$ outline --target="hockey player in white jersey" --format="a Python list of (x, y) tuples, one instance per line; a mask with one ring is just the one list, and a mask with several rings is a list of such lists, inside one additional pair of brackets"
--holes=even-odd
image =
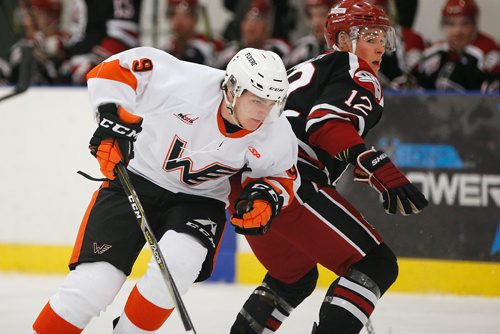
[[(45, 306), (34, 323), (33, 330), (39, 334), (68, 334), (81, 333), (88, 323), (111, 303), (124, 282), (145, 242), (121, 185), (113, 171), (117, 163), (125, 163), (149, 221), (180, 293), (184, 294), (193, 283), (205, 280), (210, 276), (226, 221), (225, 214), (230, 188), (229, 177), (244, 169), (241, 175), (243, 188), (238, 202), (246, 205), (232, 221), (238, 228), (254, 234), (266, 232), (272, 218), (291, 201), (299, 182), (295, 168), (297, 153), (297, 142), (288, 121), (280, 115), (285, 101), (288, 84), (285, 68), (280, 58), (272, 52), (255, 49), (242, 49), (229, 63), (225, 72), (200, 65), (181, 61), (159, 50), (144, 47), (129, 50), (111, 57), (93, 69), (87, 76), (91, 103), (99, 126), (90, 140), (90, 150), (96, 156), (103, 174), (108, 178), (94, 194), (80, 227), (69, 266), (71, 271), (62, 285)], [(152, 259), (145, 275), (137, 282), (112, 333), (155, 333), (175, 308), (156, 263)]]

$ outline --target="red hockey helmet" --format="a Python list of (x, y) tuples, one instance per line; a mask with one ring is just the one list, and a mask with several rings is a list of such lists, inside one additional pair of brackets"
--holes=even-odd
[(384, 10), (379, 7), (369, 3), (358, 0), (345, 0), (338, 3), (332, 7), (326, 21), (325, 28), (325, 38), (329, 48), (333, 48), (337, 43), (338, 35), (342, 32), (347, 33), (352, 41), (356, 40), (360, 37), (361, 29), (366, 28), (375, 27), (382, 28), (386, 34), (386, 50), (389, 52), (396, 50), (396, 35), (394, 29), (390, 24), (390, 20)]
[[(51, 13), (57, 16), (61, 14), (62, 9), (61, 2), (60, 0), (29, 0), (29, 5), (34, 8), (37, 8), (44, 11)], [(21, 2), (22, 5), (25, 2)]]
[(198, 8), (198, 1), (196, 0), (168, 0), (167, 3), (168, 5), (167, 14), (172, 14), (177, 11), (185, 12), (190, 13), (196, 13), (196, 12)]
[(442, 17), (457, 16), (464, 16), (471, 17), (476, 19), (479, 13), (479, 9), (477, 5), (474, 0), (448, 0), (444, 6), (442, 10)]
[(247, 15), (254, 16), (266, 16), (271, 14), (272, 9), (272, 5), (270, 1), (268, 0), (252, 0), (250, 4), (247, 11)]

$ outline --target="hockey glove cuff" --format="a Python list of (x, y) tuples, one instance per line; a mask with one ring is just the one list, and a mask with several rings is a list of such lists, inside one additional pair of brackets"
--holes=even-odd
[(427, 206), (428, 202), (424, 195), (420, 192), (390, 160), (386, 153), (374, 150), (373, 148), (360, 154), (357, 158), (357, 162), (354, 169), (354, 180), (358, 182), (367, 183), (381, 194), (384, 210), (389, 214), (394, 214), (399, 210), (400, 214), (407, 215), (417, 213)]
[(235, 203), (235, 212), (231, 218), (231, 222), (235, 227), (235, 232), (240, 234), (255, 235), (261, 235), (266, 233), (270, 226), (272, 218), (278, 214), (283, 205), (283, 198), (280, 194), (280, 191), (276, 189), (264, 179), (250, 183), (244, 188)]

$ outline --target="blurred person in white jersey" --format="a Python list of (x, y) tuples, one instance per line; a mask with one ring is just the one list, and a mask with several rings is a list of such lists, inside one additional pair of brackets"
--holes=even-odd
[[(211, 274), (226, 222), (225, 211), (230, 190), (229, 177), (243, 169), (241, 200), (246, 208), (234, 221), (246, 229), (265, 230), (273, 217), (292, 200), (299, 181), (295, 168), (298, 143), (286, 118), (281, 116), (288, 86), (284, 64), (275, 53), (257, 49), (243, 49), (234, 56), (224, 71), (197, 64), (185, 62), (157, 49), (142, 47), (116, 54), (95, 67), (87, 76), (91, 103), (98, 126), (90, 141), (89, 149), (96, 158), (106, 179), (94, 194), (83, 219), (69, 264), (71, 271), (59, 289), (50, 299), (33, 324), (33, 330), (39, 334), (78, 334), (113, 301), (127, 277), (145, 241), (125, 193), (114, 171), (117, 163), (127, 164), (129, 173), (174, 280), (182, 296), (194, 282), (206, 280)], [(174, 306), (157, 264), (152, 259), (144, 276), (139, 279), (129, 296), (123, 311), (112, 333), (155, 333), (172, 313)]]

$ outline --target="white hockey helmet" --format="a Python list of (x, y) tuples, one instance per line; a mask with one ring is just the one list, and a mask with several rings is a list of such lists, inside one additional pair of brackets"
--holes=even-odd
[[(277, 102), (272, 109), (268, 119), (273, 119), (279, 117), (282, 113), (286, 98), (288, 89), (288, 82), (286, 70), (282, 60), (275, 52), (251, 48), (244, 48), (235, 55), (227, 65), (225, 77), (222, 86), (226, 103), (231, 114), (233, 115), (233, 109), (237, 98), (246, 90), (262, 98)], [(233, 91), (234, 95), (232, 103), (229, 104), (226, 93), (227, 89)]]

